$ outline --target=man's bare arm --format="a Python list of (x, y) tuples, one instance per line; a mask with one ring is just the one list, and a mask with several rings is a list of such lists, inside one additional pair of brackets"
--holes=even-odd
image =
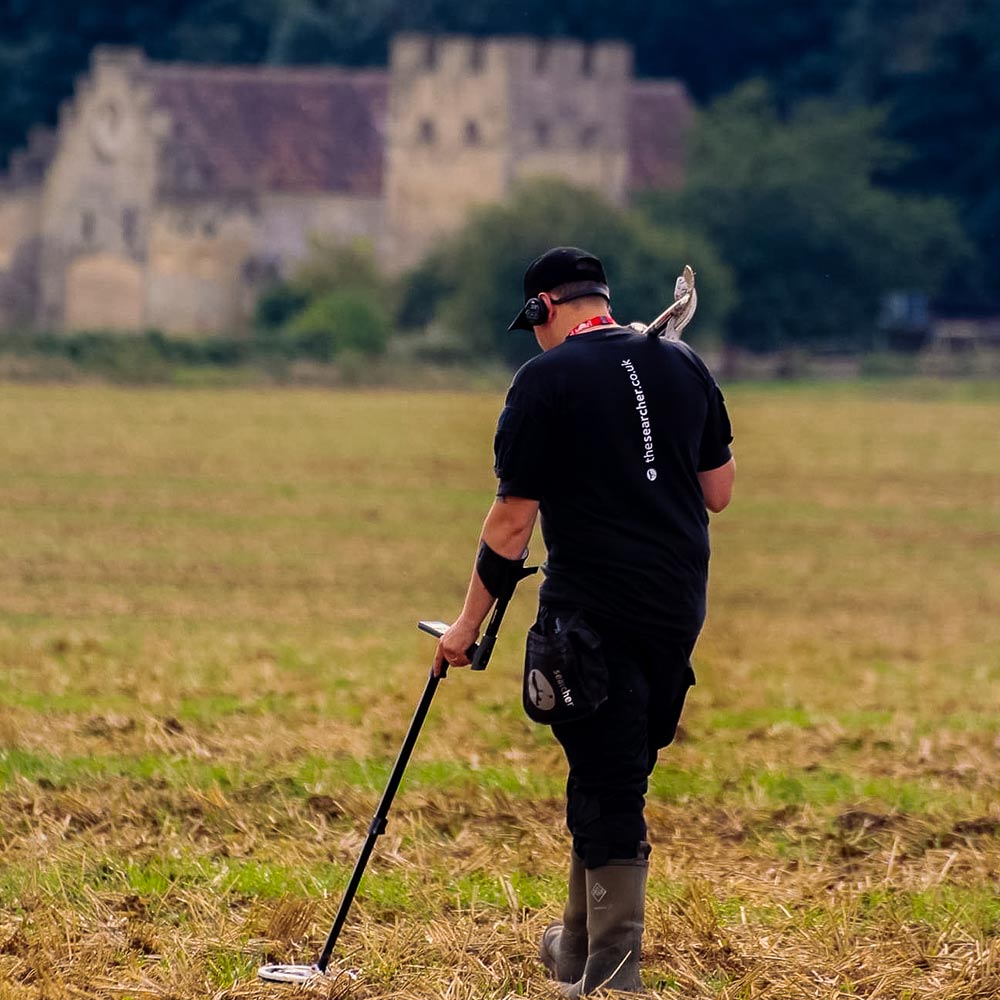
[[(539, 506), (538, 501), (514, 497), (503, 497), (495, 500), (485, 520), (480, 538), (496, 553), (506, 558), (517, 559), (521, 557), (531, 536)], [(494, 602), (493, 596), (486, 590), (474, 566), (461, 615), (440, 639), (434, 658), (434, 669), (437, 674), (444, 660), (455, 667), (469, 664), (465, 651), (478, 639), (480, 629)]]
[(735, 461), (731, 458), (727, 463), (715, 469), (697, 473), (702, 489), (706, 508), (713, 513), (718, 513), (725, 509), (731, 499), (735, 475)]

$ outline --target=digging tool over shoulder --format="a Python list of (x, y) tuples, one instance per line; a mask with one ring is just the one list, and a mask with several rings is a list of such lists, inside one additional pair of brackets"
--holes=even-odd
[(681, 275), (675, 280), (674, 300), (666, 309), (649, 324), (633, 323), (629, 325), (638, 332), (645, 332), (650, 338), (664, 336), (669, 340), (680, 340), (682, 332), (692, 319), (697, 308), (698, 300), (695, 284), (695, 273), (692, 267), (686, 264)]

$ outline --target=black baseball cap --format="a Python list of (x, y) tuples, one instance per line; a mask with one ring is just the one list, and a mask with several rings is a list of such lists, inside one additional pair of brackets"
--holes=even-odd
[[(549, 250), (534, 260), (525, 271), (523, 283), (525, 302), (562, 285), (574, 282), (591, 282), (594, 287), (578, 293), (570, 298), (599, 294), (610, 300), (610, 293), (602, 263), (597, 257), (585, 250), (573, 247), (557, 247)], [(508, 328), (509, 332), (516, 329), (532, 330), (533, 326), (525, 317), (523, 308)]]

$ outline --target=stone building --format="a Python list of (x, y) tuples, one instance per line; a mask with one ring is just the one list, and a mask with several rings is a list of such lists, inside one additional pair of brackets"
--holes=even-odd
[(633, 79), (630, 49), (625, 44), (404, 35), (393, 40), (388, 71), (333, 68), (230, 67), (148, 62), (138, 50), (100, 48), (61, 112), (55, 130), (36, 129), (0, 179), (0, 326), (53, 330), (154, 328), (190, 334), (240, 329), (262, 287), (303, 254), (313, 233), (336, 239), (370, 238), (387, 269), (409, 267), (442, 234), (459, 225), (472, 205), (502, 199), (520, 178), (557, 175), (621, 201), (644, 187), (675, 186), (681, 180), (685, 129), (691, 117), (691, 103), (679, 82)]

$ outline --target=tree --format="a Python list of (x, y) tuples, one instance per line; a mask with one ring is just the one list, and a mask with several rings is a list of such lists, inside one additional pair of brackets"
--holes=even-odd
[(604, 263), (612, 290), (612, 311), (620, 321), (650, 320), (673, 299), (673, 284), (684, 263), (690, 261), (699, 273), (700, 305), (698, 317), (688, 330), (690, 340), (704, 339), (722, 326), (731, 301), (729, 273), (708, 241), (693, 231), (655, 228), (637, 214), (617, 207), (593, 192), (553, 180), (540, 180), (519, 187), (507, 203), (478, 209), (463, 229), (445, 241), (437, 251), (407, 277), (408, 292), (404, 294), (404, 316), (419, 296), (424, 318), (431, 314), (477, 356), (499, 356), (516, 365), (538, 350), (528, 333), (507, 333), (507, 327), (523, 301), (522, 275), (526, 266), (535, 257), (555, 245), (581, 246), (595, 253)]
[(372, 356), (383, 352), (390, 338), (395, 298), (395, 287), (380, 273), (371, 244), (361, 239), (345, 243), (314, 236), (307, 254), (298, 264), (289, 278), (277, 282), (260, 297), (255, 312), (255, 323), (260, 343), (293, 354), (300, 354), (327, 361), (346, 351)]
[(735, 273), (740, 306), (728, 325), (728, 340), (756, 349), (770, 349), (793, 344), (856, 347), (870, 343), (881, 297), (893, 289), (934, 293), (952, 266), (967, 256), (967, 247), (953, 210), (944, 200), (903, 197), (877, 185), (875, 178), (904, 162), (906, 150), (882, 137), (883, 113), (873, 110), (846, 110), (829, 101), (806, 102), (786, 121), (777, 113), (772, 92), (760, 82), (745, 85), (702, 114), (694, 132), (686, 185), (681, 192), (652, 195), (645, 204), (660, 223), (686, 225), (707, 233)]
[(958, 309), (1000, 310), (1000, 252), (997, 241), (1000, 225), (1000, 0), (976, 0), (968, 3), (964, 16), (951, 21), (935, 50), (935, 57), (925, 68), (902, 77), (895, 92), (889, 126), (895, 136), (911, 145), (915, 155), (892, 174), (894, 183), (909, 191), (943, 195), (955, 201), (966, 229), (977, 250), (974, 266), (956, 269), (949, 282), (945, 304)]
[(0, 6), (0, 169), (11, 151), (22, 144), (31, 125), (55, 123), (59, 102), (71, 95), (77, 77), (86, 70), (92, 49), (99, 44), (140, 46), (151, 58), (169, 60), (240, 62), (261, 62), (280, 7), (279, 0), (177, 0), (171, 3), (136, 3), (129, 0), (83, 0), (70, 4), (57, 0), (11, 0)]

